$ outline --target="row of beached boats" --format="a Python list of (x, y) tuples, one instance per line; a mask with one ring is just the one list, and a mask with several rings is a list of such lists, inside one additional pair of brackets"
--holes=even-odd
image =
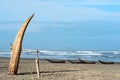
[[(79, 58), (78, 59), (77, 61), (69, 60), (56, 60), (48, 59), (44, 59), (52, 63), (66, 63), (64, 62), (68, 61), (73, 64), (94, 64), (98, 62), (94, 61), (83, 60)], [(97, 61), (103, 64), (114, 64), (114, 62), (111, 62), (99, 60)]]

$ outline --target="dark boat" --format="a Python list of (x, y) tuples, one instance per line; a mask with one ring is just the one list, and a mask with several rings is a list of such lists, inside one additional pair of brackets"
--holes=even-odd
[(68, 60), (70, 63), (75, 64), (80, 64), (81, 62), (80, 61), (76, 61)]
[(56, 60), (44, 59), (52, 63), (65, 63), (65, 60)]
[(78, 58), (81, 63), (88, 64), (95, 64), (96, 62), (95, 61), (91, 61), (83, 60), (79, 58)]
[(105, 64), (114, 64), (114, 62), (110, 62), (104, 61), (99, 60), (100, 63)]

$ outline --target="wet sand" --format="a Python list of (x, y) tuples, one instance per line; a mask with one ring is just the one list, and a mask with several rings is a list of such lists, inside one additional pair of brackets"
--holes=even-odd
[(40, 76), (38, 79), (36, 72), (35, 59), (20, 59), (19, 69), (18, 70), (18, 74), (16, 75), (8, 75), (7, 73), (9, 61), (9, 59), (6, 59), (0, 58), (0, 80), (120, 80), (120, 64), (102, 64), (98, 63), (94, 64), (75, 64), (69, 63), (67, 60), (66, 63), (51, 63), (45, 60), (40, 60)]

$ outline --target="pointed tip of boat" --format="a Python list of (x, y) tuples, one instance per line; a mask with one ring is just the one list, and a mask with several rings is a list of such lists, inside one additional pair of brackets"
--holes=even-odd
[(32, 15), (32, 18), (35, 14), (34, 12)]

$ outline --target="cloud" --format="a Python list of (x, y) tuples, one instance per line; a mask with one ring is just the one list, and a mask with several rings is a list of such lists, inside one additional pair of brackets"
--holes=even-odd
[[(89, 21), (107, 21), (111, 22), (113, 21), (120, 20), (120, 12), (114, 12), (114, 11), (109, 12), (99, 8), (95, 6), (93, 7), (87, 6), (90, 5), (101, 5), (99, 6), (106, 5), (119, 5), (120, 3), (120, 1), (118, 0), (111, 0), (107, 1), (103, 0), (67, 0), (59, 0), (61, 1), (53, 0), (33, 0), (35, 1), (23, 0), (19, 1), (13, 0), (12, 1), (6, 0), (3, 1), (1, 0), (0, 6), (1, 5), (0, 11), (1, 13), (0, 17), (0, 22), (3, 21), (7, 22), (6, 21), (10, 22), (12, 21), (16, 23), (12, 23), (2, 24), (1, 25), (0, 29), (3, 30), (16, 30), (19, 28), (26, 18), (27, 18), (33, 13), (35, 13), (35, 15), (30, 23), (29, 28), (28, 26), (28, 31), (33, 32), (40, 32), (46, 30), (47, 30), (47, 28), (51, 27), (55, 28), (56, 27), (62, 28), (74, 25), (78, 25), (76, 24), (71, 24), (71, 22), (82, 21), (86, 22)], [(56, 22), (58, 22), (66, 22), (65, 23), (66, 24), (62, 24)], [(92, 27), (95, 24), (91, 24)], [(17, 22), (17, 21), (22, 21), (18, 23)], [(79, 25), (82, 24), (81, 22)], [(66, 23), (67, 22), (69, 22), (70, 23)], [(4, 4), (5, 3), (7, 4)], [(69, 5), (71, 6), (68, 6)], [(79, 6), (76, 6), (77, 5)], [(84, 5), (86, 6), (83, 6)], [(37, 22), (39, 23), (36, 23)], [(52, 22), (54, 23), (51, 23)]]
[(52, 2), (57, 3), (61, 4), (59, 3), (64, 4), (75, 4), (88, 5), (120, 5), (120, 1), (118, 0), (58, 0), (60, 1), (56, 0), (42, 0), (39, 2), (49, 2), (54, 3)]
[(72, 34), (81, 35), (108, 35), (115, 34), (119, 34), (120, 27), (119, 20), (117, 21), (110, 21), (106, 20), (108, 21), (104, 20), (105, 21), (101, 20), (97, 20), (99, 21), (83, 21), (67, 22), (42, 22), (30, 23), (32, 24), (28, 27), (31, 32), (35, 32), (46, 33), (56, 33), (65, 34), (69, 34), (74, 35)]
[[(74, 34), (79, 35), (104, 35), (119, 34), (120, 28), (119, 20), (117, 21), (111, 20), (113, 21), (109, 20), (96, 20), (98, 21), (94, 20), (96, 21), (92, 20), (94, 21), (70, 21), (72, 22), (67, 21), (69, 22), (65, 21), (67, 22), (63, 21), (64, 22), (59, 21), (53, 22), (55, 21), (51, 22), (53, 21), (49, 22), (51, 21), (45, 22), (47, 21), (43, 22), (39, 22), (39, 21), (37, 22), (31, 21), (29, 24), (26, 32), (33, 33), (39, 33), (41, 34), (44, 33), (42, 34), (46, 33), (44, 34), (50, 33), (57, 34), (55, 33), (63, 34), (67, 34), (65, 35), (69, 34), (74, 35)], [(15, 30), (13, 31), (18, 31), (20, 27), (23, 23), (22, 21), (20, 22), (14, 22), (0, 23), (0, 30), (5, 30), (10, 31), (8, 30), (12, 31)]]
[[(108, 0), (110, 1), (106, 0), (71, 0), (71, 2), (68, 1), (68, 3), (65, 4), (68, 5), (66, 4), (71, 5), (75, 5), (73, 6), (78, 5), (120, 5), (120, 1), (118, 0)], [(67, 2), (67, 1), (66, 1), (66, 2)]]
[[(1, 17), (0, 21), (4, 20), (4, 21), (8, 20), (9, 21), (13, 20), (14, 21), (23, 21), (25, 17), (26, 18), (33, 13), (35, 13), (36, 14), (34, 20), (35, 21), (76, 21), (81, 20), (79, 21), (88, 20), (99, 20), (112, 19), (113, 20), (118, 19), (116, 20), (120, 19), (120, 12), (111, 12), (105, 11), (96, 7), (91, 7), (87, 6), (88, 5), (92, 5), (105, 4), (105, 5), (110, 4), (119, 4), (120, 2), (120, 1), (116, 0), (113, 1), (113, 0), (106, 1), (102, 0), (70, 0), (63, 0), (59, 1), (53, 0), (44, 0), (40, 1), (36, 0), (34, 1), (24, 0), (20, 1), (12, 0), (13, 1), (4, 0), (3, 2), (2, 0), (0, 4), (2, 8), (0, 8), (1, 15), (0, 16)], [(74, 5), (72, 6), (66, 6), (67, 4), (70, 5)], [(78, 4), (80, 4), (80, 6), (75, 6)], [(87, 5), (86, 6), (82, 6), (82, 5)], [(22, 6), (20, 5), (21, 3), (22, 5)], [(7, 4), (2, 4), (5, 3)], [(9, 16), (8, 14), (9, 12)]]
[(0, 30), (18, 30), (18, 29), (20, 26), (21, 25), (20, 22), (12, 21), (3, 21), (1, 22), (0, 23)]

